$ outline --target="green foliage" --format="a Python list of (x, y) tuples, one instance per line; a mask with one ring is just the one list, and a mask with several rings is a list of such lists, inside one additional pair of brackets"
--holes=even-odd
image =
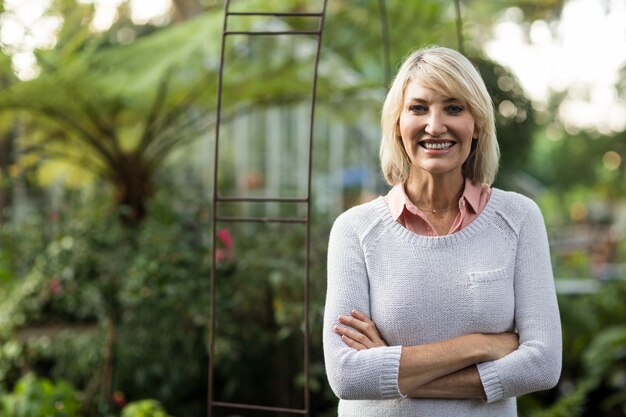
[(591, 415), (622, 415), (626, 402), (625, 390), (626, 358), (626, 307), (623, 302), (626, 295), (626, 281), (606, 282), (596, 294), (582, 296), (562, 296), (559, 300), (563, 325), (564, 349), (563, 368), (560, 386), (561, 394), (550, 407), (525, 402), (521, 414), (536, 417), (571, 417)]
[[(245, 225), (230, 228), (235, 244), (235, 259), (231, 264), (223, 266), (218, 277), (218, 289), (216, 351), (215, 359), (217, 382), (217, 398), (225, 401), (244, 400), (251, 403), (290, 407), (302, 407), (303, 371), (304, 269), (304, 225)], [(310, 321), (311, 375), (309, 381), (316, 408), (320, 413), (336, 401), (326, 382), (321, 351), (321, 314), (324, 296), (325, 247), (328, 225), (320, 224), (313, 228), (312, 241), (310, 291)], [(269, 374), (273, 383), (261, 388), (250, 381), (266, 381)], [(243, 322), (246, 331), (241, 331)]]
[(535, 139), (535, 147), (537, 151), (533, 154), (532, 165), (532, 172), (548, 186), (559, 188), (563, 194), (583, 188), (587, 192), (593, 192), (609, 200), (615, 200), (623, 196), (626, 189), (625, 185), (626, 171), (625, 164), (612, 165), (607, 159), (607, 153), (617, 154), (622, 162), (626, 156), (626, 133), (624, 132), (609, 136), (602, 136), (596, 133), (581, 131), (575, 134), (562, 134), (556, 137), (548, 137), (544, 131), (539, 131)]
[(79, 396), (75, 389), (67, 383), (60, 381), (55, 383), (46, 378), (39, 378), (32, 374), (27, 374), (18, 381), (13, 392), (0, 398), (3, 416), (20, 417), (78, 417), (79, 401)]
[(505, 188), (511, 188), (511, 184), (520, 171), (525, 171), (529, 153), (532, 145), (533, 132), (535, 127), (534, 112), (530, 100), (525, 96), (518, 79), (510, 71), (498, 64), (484, 59), (474, 59), (476, 64), (494, 103), (498, 141), (501, 153), (500, 170), (498, 184), (504, 184)]
[[(591, 377), (601, 377), (616, 372), (615, 365), (626, 361), (626, 325), (620, 325), (603, 329), (601, 333), (597, 334), (592, 343), (585, 352), (583, 358), (583, 362)], [(619, 373), (625, 370), (620, 368)]]
[[(207, 370), (207, 343), (209, 315), (210, 238), (209, 213), (198, 189), (186, 182), (186, 187), (164, 184), (151, 205), (151, 216), (130, 234), (125, 233), (114, 213), (102, 210), (101, 198), (82, 198), (82, 204), (71, 204), (59, 219), (51, 235), (24, 278), (15, 281), (0, 303), (4, 340), (0, 354), (1, 385), (10, 387), (23, 367), (34, 368), (55, 379), (64, 379), (85, 392), (85, 402), (100, 383), (104, 360), (106, 321), (115, 316), (115, 377), (112, 386), (127, 398), (156, 398), (176, 415), (197, 416), (205, 414)], [(223, 399), (244, 398), (280, 404), (290, 397), (294, 405), (301, 405), (303, 384), (302, 372), (304, 291), (304, 226), (229, 227), (231, 243), (223, 232), (217, 246), (230, 250), (219, 263), (217, 356), (216, 361), (217, 388)], [(324, 292), (325, 248), (328, 224), (318, 224), (313, 227), (310, 302), (311, 388), (315, 406), (321, 412), (332, 406), (335, 400), (327, 385), (319, 339)], [(255, 381), (266, 381), (271, 374), (275, 384), (259, 384)], [(246, 332), (241, 332), (241, 323), (246, 323)]]
[[(32, 218), (20, 225), (12, 224), (3, 224), (0, 228), (0, 282), (8, 285), (0, 285), (0, 296), (9, 284), (14, 279), (14, 275), (22, 272), (33, 262), (37, 252), (43, 248), (44, 244), (44, 237), (41, 232), (42, 223), (40, 219)], [(22, 239), (13, 239), (18, 234), (22, 235)]]
[[(10, 326), (21, 326), (27, 319), (30, 324), (62, 322), (78, 323), (83, 322), (93, 322), (106, 314), (110, 301), (110, 288), (115, 286), (123, 272), (124, 259), (130, 255), (129, 246), (132, 242), (116, 220), (110, 216), (101, 218), (101, 211), (97, 210), (90, 216), (82, 208), (74, 212), (74, 216), (68, 216), (60, 220), (55, 233), (47, 239), (47, 244), (34, 256), (28, 272), (13, 290), (9, 299), (2, 300), (1, 307), (12, 311)], [(18, 235), (25, 230), (25, 226), (12, 231)], [(118, 259), (117, 263), (110, 263), (111, 258)], [(94, 204), (100, 205), (100, 200)]]
[[(436, 0), (409, 2), (398, 0), (389, 0), (384, 2), (384, 9), (379, 8), (382, 2), (359, 0), (329, 2), (328, 18), (326, 24), (324, 36), (327, 47), (336, 54), (346, 66), (357, 73), (372, 86), (386, 87), (388, 82), (386, 75), (393, 74), (406, 55), (412, 50), (434, 43), (456, 48), (456, 34), (451, 6), (451, 2)], [(387, 20), (389, 41), (388, 51), (383, 42), (385, 38), (383, 21)]]
[(117, 343), (118, 354), (116, 386), (130, 398), (157, 398), (168, 408), (182, 415), (201, 415), (205, 403), (200, 399), (205, 398), (208, 362), (206, 342), (209, 308), (209, 291), (210, 261), (208, 217), (202, 203), (193, 196), (194, 189), (189, 189), (188, 193), (175, 193), (170, 190), (157, 194), (151, 209), (153, 214), (143, 226), (137, 240), (137, 248), (127, 270), (119, 294), (122, 312)]
[(542, 405), (538, 404), (536, 409), (530, 415), (533, 417), (572, 417), (581, 416), (584, 409), (584, 405), (587, 400), (587, 396), (593, 384), (586, 382), (578, 385), (574, 391), (561, 398), (560, 400), (550, 407), (546, 409), (542, 409)]
[[(25, 154), (34, 155), (34, 164), (40, 165), (50, 158), (62, 159), (88, 171), (91, 179), (97, 178), (114, 186), (113, 204), (128, 211), (119, 211), (128, 224), (139, 224), (146, 215), (146, 208), (155, 191), (154, 179), (160, 167), (173, 151), (205, 134), (214, 121), (215, 97), (222, 16), (221, 12), (211, 11), (185, 22), (145, 33), (136, 27), (112, 28), (111, 32), (130, 30), (142, 34), (129, 45), (109, 42), (106, 35), (86, 37), (88, 29), (70, 8), (61, 8), (67, 15), (56, 49), (39, 53), (40, 75), (32, 80), (12, 83), (0, 95), (0, 110), (20, 119), (24, 127), (20, 145)], [(223, 109), (225, 118), (255, 106), (298, 102), (309, 99), (312, 64), (315, 50), (312, 39), (293, 41), (271, 37), (251, 40), (231, 37), (227, 43)], [(352, 88), (362, 80), (346, 83), (346, 77), (336, 77), (334, 63), (320, 74), (320, 93), (337, 93), (347, 86)], [(269, 24), (288, 24), (269, 20)], [(42, 170), (39, 176), (50, 178)]]
[[(114, 202), (117, 207), (127, 207), (129, 211), (120, 213), (131, 223), (138, 223), (145, 215), (146, 205), (153, 193), (153, 180), (157, 169), (173, 149), (195, 139), (205, 130), (207, 109), (213, 105), (215, 67), (206, 68), (209, 57), (216, 55), (217, 14), (207, 15), (190, 22), (144, 36), (130, 45), (108, 44), (100, 37), (85, 37), (88, 28), (69, 11), (58, 47), (38, 55), (42, 73), (33, 80), (13, 83), (0, 94), (0, 109), (16, 117), (25, 113), (30, 117), (20, 118), (25, 127), (20, 144), (25, 153), (73, 162), (94, 177), (107, 182), (115, 187)], [(74, 24), (79, 26), (74, 31), (68, 27)]]
[(106, 346), (113, 348), (115, 372), (114, 387), (130, 398), (158, 398), (163, 404), (188, 416), (201, 415), (205, 406), (207, 371), (206, 328), (208, 321), (210, 255), (208, 217), (194, 190), (188, 189), (186, 193), (169, 191), (157, 194), (152, 215), (141, 228), (128, 230), (123, 228), (115, 214), (101, 210), (101, 200), (97, 198), (77, 209), (64, 213), (48, 243), (38, 255), (24, 278), (11, 282), (11, 287), (0, 286), (7, 294), (0, 302), (2, 341), (0, 352), (0, 385), (11, 386), (20, 369), (26, 366), (58, 379), (66, 379), (87, 392), (85, 401), (94, 402), (94, 389), (105, 383), (102, 372), (106, 367)]
[(170, 417), (165, 410), (158, 401), (154, 400), (142, 400), (127, 404), (122, 411), (121, 417)]

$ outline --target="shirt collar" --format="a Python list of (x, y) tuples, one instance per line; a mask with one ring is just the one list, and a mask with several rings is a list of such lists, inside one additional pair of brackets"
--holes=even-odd
[[(406, 206), (415, 207), (406, 194), (404, 187), (404, 184), (400, 183), (392, 187), (386, 197), (387, 203), (391, 214), (394, 220), (398, 221)], [(459, 203), (462, 204), (462, 201), (465, 200), (473, 212), (477, 214), (480, 203), (480, 199), (482, 190), (480, 186), (475, 183), (468, 178), (465, 179), (464, 191)]]
[(480, 201), (482, 190), (481, 186), (480, 186), (468, 178), (465, 178), (465, 182), (464, 191), (462, 196), (474, 212), (477, 213), (480, 206)]
[(396, 222), (402, 214), (406, 205), (408, 204), (412, 204), (406, 195), (403, 183), (399, 183), (392, 187), (386, 197), (388, 207), (392, 216)]

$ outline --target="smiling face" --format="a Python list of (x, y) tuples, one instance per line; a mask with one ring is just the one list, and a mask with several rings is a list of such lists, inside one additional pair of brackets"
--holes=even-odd
[(409, 82), (404, 93), (403, 107), (398, 124), (404, 148), (411, 163), (411, 177), (418, 176), (427, 173), (434, 176), (447, 175), (462, 175), (462, 165), (467, 159), (471, 150), (473, 137), (478, 137), (476, 125), (466, 103), (458, 99), (442, 95), (430, 88), (424, 86), (418, 80)]

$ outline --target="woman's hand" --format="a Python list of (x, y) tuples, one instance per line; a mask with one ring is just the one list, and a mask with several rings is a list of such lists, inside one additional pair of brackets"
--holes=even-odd
[(367, 315), (357, 310), (352, 310), (351, 316), (339, 316), (338, 321), (345, 326), (349, 326), (353, 329), (341, 326), (334, 326), (333, 331), (340, 335), (345, 344), (357, 350), (362, 350), (377, 347), (387, 346), (385, 341), (381, 337), (375, 324)]

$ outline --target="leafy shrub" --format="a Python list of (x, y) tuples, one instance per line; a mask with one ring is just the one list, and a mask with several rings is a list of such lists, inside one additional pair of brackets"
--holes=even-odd
[(14, 417), (77, 417), (79, 406), (79, 396), (77, 391), (70, 385), (64, 382), (53, 382), (46, 378), (39, 378), (30, 373), (20, 379), (16, 385), (13, 392), (2, 397), (0, 400), (2, 415)]
[[(13, 386), (23, 370), (36, 369), (39, 375), (67, 380), (85, 392), (85, 411), (92, 415), (119, 411), (121, 406), (101, 394), (107, 346), (112, 348), (112, 371), (111, 389), (121, 391), (129, 398), (158, 398), (164, 406), (186, 416), (204, 415), (206, 410), (207, 352), (207, 327), (209, 311), (210, 240), (209, 217), (202, 203), (169, 190), (158, 194), (152, 204), (151, 216), (139, 227), (129, 229), (120, 223), (116, 214), (102, 211), (97, 200), (87, 200), (62, 218), (24, 275), (15, 281), (0, 300), (0, 389)], [(2, 239), (12, 240), (6, 233)]]
[(603, 283), (598, 293), (579, 296), (561, 296), (559, 300), (563, 325), (564, 349), (563, 369), (560, 384), (553, 392), (559, 396), (550, 407), (537, 403), (533, 407), (529, 406), (528, 398), (541, 398), (541, 392), (521, 398), (526, 406), (520, 416), (529, 415), (533, 417), (571, 417), (600, 415), (605, 416), (623, 416), (626, 412), (626, 323), (626, 305), (623, 300), (626, 299), (626, 279)]
[(170, 417), (165, 410), (157, 400), (148, 399), (130, 403), (124, 407), (121, 417)]

